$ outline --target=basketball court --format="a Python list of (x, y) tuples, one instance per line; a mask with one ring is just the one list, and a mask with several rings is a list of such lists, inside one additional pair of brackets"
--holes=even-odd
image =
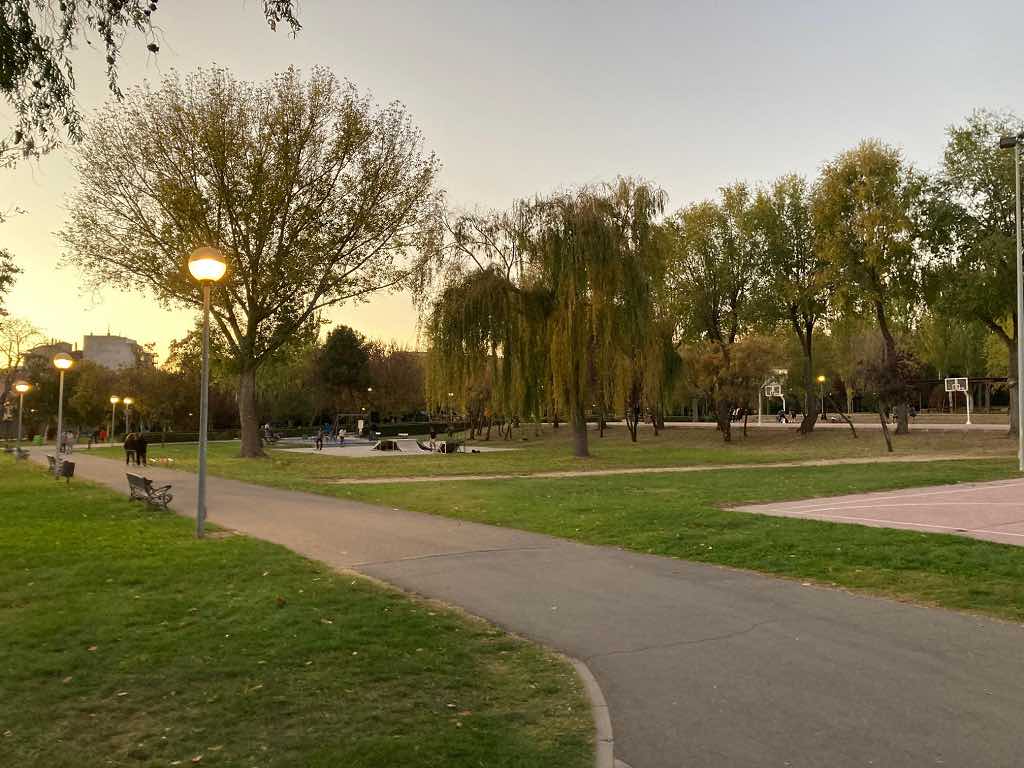
[(1001, 543), (1024, 546), (1024, 479), (964, 484), (832, 497), (790, 502), (738, 506), (737, 511), (787, 517), (797, 517), (852, 524), (913, 530), (924, 532), (955, 534)]

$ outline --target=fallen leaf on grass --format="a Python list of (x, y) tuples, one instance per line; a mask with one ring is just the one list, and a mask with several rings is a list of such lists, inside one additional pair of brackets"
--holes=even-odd
[(98, 646), (94, 645), (87, 647), (87, 651), (91, 652), (95, 652), (98, 648)]
[(62, 683), (66, 684), (70, 683), (73, 679), (73, 677), (72, 676), (68, 676), (64, 678), (63, 677)]

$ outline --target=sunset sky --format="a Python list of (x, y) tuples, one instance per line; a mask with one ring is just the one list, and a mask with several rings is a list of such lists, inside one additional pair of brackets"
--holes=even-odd
[[(211, 63), (228, 66), (242, 78), (261, 79), (288, 66), (326, 65), (381, 101), (402, 100), (445, 166), (440, 180), (454, 205), (503, 207), (518, 197), (626, 174), (648, 177), (667, 189), (672, 209), (713, 194), (719, 185), (738, 179), (760, 182), (794, 170), (812, 176), (823, 161), (868, 136), (901, 146), (909, 158), (923, 168), (934, 167), (940, 157), (946, 127), (978, 107), (1024, 111), (1019, 75), (1012, 65), (1019, 56), (1019, 6), (1009, 2), (684, 2), (362, 2), (304, 0), (299, 8), (304, 28), (297, 38), (265, 27), (257, 0), (164, 0), (156, 17), (164, 34), (159, 55), (148, 55), (140, 38), (129, 38), (121, 72), (123, 85)], [(80, 343), (82, 334), (112, 332), (155, 343), (162, 357), (170, 340), (184, 335), (193, 323), (190, 313), (162, 311), (146, 294), (81, 294), (75, 268), (60, 265), (60, 247), (53, 234), (63, 224), (63, 200), (75, 182), (63, 149), (36, 163), (0, 173), (0, 210), (25, 209), (0, 227), (0, 243), (12, 250), (25, 272), (7, 302), (11, 315), (29, 318), (49, 336)], [(416, 318), (408, 295), (377, 296), (370, 305), (342, 308), (331, 316), (373, 337), (416, 344)], [(107, 98), (100, 54), (84, 47), (77, 57), (80, 105), (87, 110)]]

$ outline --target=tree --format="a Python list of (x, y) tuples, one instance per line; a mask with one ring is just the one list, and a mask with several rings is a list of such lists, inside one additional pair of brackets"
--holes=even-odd
[[(83, 40), (91, 47), (93, 34), (100, 40), (105, 55), (109, 88), (116, 98), (122, 97), (117, 78), (122, 49), (131, 32), (140, 35), (150, 53), (158, 53), (157, 30), (153, 25), (153, 15), (159, 9), (155, 0), (6, 0), (0, 6), (0, 92), (15, 111), (16, 119), (12, 133), (0, 143), (0, 166), (14, 163), (18, 157), (36, 157), (55, 147), (59, 141), (58, 134), (63, 130), (71, 142), (78, 142), (82, 135), (82, 118), (75, 100), (76, 85), (71, 54)], [(263, 12), (272, 30), (284, 22), (296, 33), (301, 27), (295, 14), (295, 0), (263, 0)]]
[(796, 174), (779, 178), (768, 190), (759, 190), (754, 205), (754, 223), (764, 247), (763, 265), (767, 274), (768, 286), (765, 296), (770, 319), (785, 322), (795, 333), (802, 351), (804, 402), (800, 432), (806, 434), (813, 431), (819, 412), (818, 400), (814, 395), (814, 333), (818, 325), (827, 318), (832, 290), (828, 263), (819, 252), (811, 212), (811, 196), (806, 180)]
[(137, 390), (128, 391), (118, 386), (118, 376), (114, 371), (89, 361), (82, 360), (76, 364), (73, 385), (68, 387), (66, 404), (68, 417), (90, 431), (109, 422), (111, 410), (109, 399), (111, 395), (120, 392), (132, 395), (141, 405), (142, 401)]
[(305, 81), (294, 68), (262, 84), (244, 83), (220, 69), (199, 71), (183, 79), (173, 74), (158, 88), (143, 85), (98, 113), (74, 158), (80, 181), (62, 235), (70, 260), (84, 269), (94, 281), (129, 288), (144, 286), (164, 304), (199, 307), (202, 293), (185, 268), (186, 255), (200, 243), (220, 247), (229, 257), (227, 278), (213, 287), (212, 317), (226, 345), (237, 378), (242, 457), (262, 456), (255, 381), (260, 366), (330, 307), (400, 284), (406, 276), (405, 257), (422, 243), (435, 207), (434, 181), (440, 164), (423, 150), (423, 138), (399, 103), (380, 108), (325, 70), (316, 68)]
[(652, 185), (621, 177), (614, 185), (608, 185), (604, 192), (611, 205), (610, 213), (618, 244), (618, 254), (609, 261), (594, 293), (594, 335), (598, 352), (597, 366), (615, 371), (614, 389), (623, 410), (632, 441), (636, 442), (639, 422), (645, 405), (650, 405), (652, 413), (657, 413), (664, 382), (670, 370), (666, 364), (666, 334), (671, 334), (671, 327), (662, 322), (657, 301), (664, 293), (667, 240), (660, 228), (658, 219), (664, 211), (665, 193)]
[(394, 343), (373, 342), (369, 346), (369, 371), (373, 389), (368, 398), (371, 408), (385, 416), (411, 416), (424, 409), (426, 404), (425, 374), (423, 357), (421, 353), (408, 350)]
[(927, 291), (930, 302), (941, 314), (981, 323), (1005, 345), (1009, 359), (1008, 381), (1010, 392), (1009, 433), (1015, 435), (1018, 429), (1019, 387), (1017, 380), (1017, 342), (1020, 331), (1016, 305), (1015, 178), (1012, 153), (998, 148), (999, 136), (1024, 131), (1024, 122), (1012, 113), (974, 112), (963, 124), (951, 127), (941, 167), (927, 184), (921, 226), (924, 243), (935, 260), (927, 274)]
[(26, 378), (26, 352), (42, 339), (41, 332), (27, 320), (6, 316), (0, 316), (0, 414), (4, 413), (8, 401), (12, 395), (14, 383), (21, 378)]
[(323, 344), (316, 352), (314, 365), (315, 375), (328, 394), (330, 406), (337, 413), (345, 410), (356, 411), (366, 403), (367, 387), (371, 386), (370, 367), (370, 345), (362, 334), (347, 326), (339, 325), (330, 331)]
[(877, 366), (891, 366), (888, 371), (876, 370), (872, 378), (881, 383), (879, 416), (883, 423), (889, 406), (895, 406), (899, 417), (898, 433), (909, 431), (906, 380), (899, 388), (900, 375), (913, 367), (902, 364), (907, 355), (898, 349), (892, 323), (901, 317), (908, 318), (916, 305), (920, 280), (920, 264), (915, 245), (913, 212), (920, 188), (920, 179), (906, 163), (899, 150), (869, 139), (826, 164), (814, 193), (813, 214), (823, 255), (829, 262), (839, 304), (849, 311), (873, 314), (883, 341), (883, 355)]
[[(8, 250), (0, 248), (0, 318), (4, 317), (8, 314), (3, 305), (5, 296), (9, 292), (17, 277), (22, 271), (15, 263), (12, 255)], [(0, 224), (4, 220), (0, 217)]]
[[(732, 370), (731, 349), (740, 336), (753, 328), (759, 311), (755, 299), (766, 291), (762, 266), (762, 250), (757, 240), (750, 189), (744, 184), (738, 183), (722, 189), (720, 201), (702, 201), (685, 208), (669, 221), (673, 251), (669, 268), (669, 283), (683, 336), (701, 348), (706, 357), (708, 344), (725, 372)], [(735, 391), (724, 378), (714, 377), (709, 395), (715, 402), (717, 423), (725, 441), (731, 441), (730, 415), (736, 403), (733, 397)]]

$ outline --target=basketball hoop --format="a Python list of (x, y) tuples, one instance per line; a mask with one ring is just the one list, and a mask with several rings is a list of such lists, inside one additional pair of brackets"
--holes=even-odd
[(971, 396), (969, 386), (969, 382), (967, 377), (953, 377), (944, 379), (945, 389), (946, 393), (962, 392), (965, 394), (967, 411), (967, 416), (966, 425), (971, 425)]

